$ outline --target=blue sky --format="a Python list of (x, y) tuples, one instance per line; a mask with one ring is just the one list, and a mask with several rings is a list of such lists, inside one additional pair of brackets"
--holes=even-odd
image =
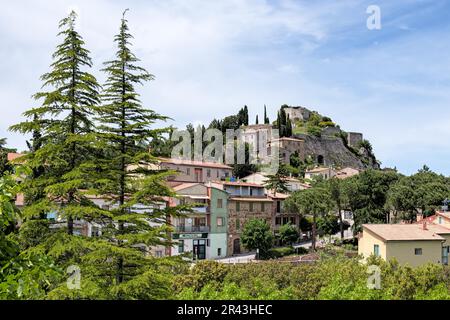
[[(348, 131), (361, 131), (372, 143), (376, 154), (384, 166), (395, 167), (405, 174), (413, 173), (425, 163), (434, 170), (450, 176), (450, 2), (442, 0), (356, 1), (264, 1), (248, 0), (208, 1), (204, 0), (132, 1), (9, 1), (0, 12), (0, 35), (2, 42), (0, 49), (0, 94), (2, 98), (0, 122), (0, 137), (7, 137), (10, 147), (25, 148), (25, 137), (6, 131), (9, 126), (21, 120), (21, 113), (36, 103), (29, 97), (41, 88), (39, 76), (48, 70), (52, 53), (59, 40), (56, 36), (58, 21), (74, 8), (79, 14), (79, 30), (92, 54), (95, 74), (101, 83), (105, 76), (98, 72), (102, 62), (111, 58), (113, 53), (112, 37), (117, 32), (122, 11), (127, 7), (131, 31), (134, 35), (134, 48), (143, 65), (157, 77), (140, 91), (145, 105), (173, 118), (171, 124), (181, 127), (190, 122), (208, 124), (212, 119), (232, 114), (245, 104), (249, 106), (251, 121), (258, 112), (261, 117), (265, 103), (272, 121), (281, 104), (302, 105), (329, 116)], [(379, 5), (381, 12), (381, 30), (367, 30), (368, 5)]]

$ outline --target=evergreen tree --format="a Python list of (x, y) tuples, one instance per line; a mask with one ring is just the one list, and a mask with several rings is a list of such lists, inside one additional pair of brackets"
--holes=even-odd
[(258, 117), (258, 115), (256, 115), (255, 124), (259, 124)]
[[(171, 215), (182, 209), (165, 207), (165, 198), (176, 196), (164, 182), (165, 178), (174, 172), (152, 170), (149, 165), (157, 160), (149, 153), (142, 142), (158, 137), (167, 129), (155, 129), (151, 127), (156, 121), (168, 119), (142, 105), (135, 87), (155, 78), (143, 68), (137, 65), (138, 59), (130, 50), (132, 36), (129, 32), (125, 12), (121, 22), (119, 34), (115, 36), (114, 40), (118, 48), (114, 60), (106, 62), (103, 71), (108, 75), (102, 96), (104, 104), (98, 108), (100, 125), (97, 139), (106, 151), (101, 159), (95, 159), (100, 168), (98, 172), (98, 194), (108, 195), (112, 218), (110, 228), (105, 228), (105, 238), (110, 241), (102, 244), (101, 254), (94, 252), (90, 255), (91, 262), (110, 261), (109, 266), (95, 272), (109, 275), (108, 285), (114, 285), (114, 291), (119, 298), (125, 298), (130, 285), (146, 280), (153, 264), (153, 260), (145, 256), (138, 247), (148, 250), (151, 246), (158, 244), (167, 245), (168, 223)], [(139, 203), (139, 213), (134, 207)]]
[(289, 120), (289, 116), (287, 116), (286, 129), (286, 135), (287, 137), (291, 137), (293, 133), (292, 128), (292, 123), (290, 119)]
[(288, 171), (285, 165), (281, 165), (276, 173), (272, 175), (268, 175), (264, 185), (269, 190), (270, 190), (275, 193), (285, 193), (289, 192), (289, 190), (287, 184)]
[(92, 66), (88, 50), (83, 47), (85, 43), (75, 27), (76, 13), (72, 11), (69, 16), (60, 21), (58, 36), (64, 37), (62, 44), (58, 45), (54, 54), (50, 72), (45, 74), (41, 77), (44, 86), (50, 90), (34, 94), (34, 100), (42, 100), (42, 105), (25, 112), (24, 116), (31, 119), (11, 127), (13, 131), (33, 134), (33, 146), (28, 154), (23, 157), (23, 161), (33, 172), (23, 183), (24, 194), (42, 193), (31, 203), (29, 201), (24, 211), (28, 216), (41, 216), (43, 212), (57, 211), (62, 218), (66, 219), (68, 234), (73, 234), (73, 222), (75, 218), (89, 218), (99, 213), (92, 202), (88, 200), (83, 190), (87, 188), (89, 177), (85, 170), (85, 165), (91, 154), (91, 143), (90, 136), (93, 126), (91, 116), (98, 102), (98, 85), (95, 77), (85, 70)]
[(243, 124), (246, 126), (248, 126), (249, 123), (248, 108), (245, 104), (244, 109), (244, 120)]
[(266, 105), (264, 105), (264, 122), (265, 124), (269, 124), (270, 122), (269, 118), (268, 118), (266, 109)]

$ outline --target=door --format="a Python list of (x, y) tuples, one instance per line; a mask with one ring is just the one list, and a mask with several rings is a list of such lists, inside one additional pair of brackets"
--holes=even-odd
[(239, 254), (241, 253), (240, 246), (240, 239), (238, 238), (233, 241), (233, 254)]
[(198, 260), (202, 260), (206, 259), (206, 240), (202, 239), (204, 240), (194, 240), (193, 245), (193, 249), (194, 259)]

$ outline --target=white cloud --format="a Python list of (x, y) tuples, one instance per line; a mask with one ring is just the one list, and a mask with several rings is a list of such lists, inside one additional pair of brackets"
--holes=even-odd
[[(175, 119), (174, 125), (182, 126), (190, 122), (209, 124), (210, 120), (234, 113), (246, 103), (250, 109), (250, 121), (258, 113), (261, 119), (264, 103), (268, 108), (269, 116), (273, 119), (277, 108), (283, 103), (308, 106), (330, 116), (348, 130), (362, 131), (372, 142), (379, 157), (393, 163), (400, 149), (419, 150), (413, 143), (415, 136), (423, 143), (442, 148), (449, 145), (448, 139), (434, 139), (437, 133), (441, 136), (448, 135), (448, 130), (439, 126), (439, 121), (449, 117), (445, 112), (450, 99), (446, 85), (450, 83), (450, 61), (443, 53), (448, 51), (450, 45), (435, 40), (443, 38), (439, 32), (423, 34), (403, 17), (390, 24), (385, 18), (385, 14), (399, 11), (400, 4), (382, 1), (383, 29), (378, 33), (368, 33), (365, 24), (367, 3), (355, 0), (334, 2), (324, 1), (317, 2), (286, 0), (277, 1), (235, 0), (222, 1), (180, 0), (158, 1), (129, 1), (125, 4), (106, 0), (92, 1), (41, 1), (10, 2), (0, 10), (0, 34), (3, 44), (0, 50), (1, 66), (0, 92), (3, 101), (0, 120), (0, 136), (8, 136), (10, 145), (25, 148), (24, 137), (6, 132), (6, 127), (21, 120), (20, 114), (35, 103), (29, 97), (40, 88), (39, 76), (48, 70), (54, 48), (59, 41), (56, 37), (58, 21), (73, 7), (80, 13), (79, 27), (94, 60), (94, 70), (100, 69), (101, 63), (114, 55), (113, 36), (117, 33), (123, 9), (130, 8), (127, 16), (134, 39), (134, 50), (145, 68), (156, 75), (156, 80), (141, 89), (143, 104)], [(402, 32), (403, 37), (391, 41), (383, 35), (402, 26), (408, 26), (411, 32)], [(438, 119), (420, 126), (424, 106), (434, 110), (427, 116)], [(408, 161), (399, 158), (399, 167), (410, 167)], [(99, 80), (103, 82), (104, 76), (96, 70)], [(450, 174), (449, 169), (440, 165), (440, 169)], [(421, 157), (417, 150), (414, 157)], [(418, 158), (417, 163), (427, 160)], [(378, 46), (369, 45), (376, 42)]]

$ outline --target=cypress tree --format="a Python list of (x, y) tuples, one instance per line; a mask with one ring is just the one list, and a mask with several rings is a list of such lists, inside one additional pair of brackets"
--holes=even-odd
[(266, 105), (264, 105), (264, 122), (265, 124), (269, 124), (270, 122), (269, 118), (268, 118), (266, 109)]
[(256, 115), (255, 124), (259, 124), (258, 117), (258, 115)]
[(244, 109), (244, 125), (247, 126), (248, 126), (249, 123), (248, 108), (245, 104)]

